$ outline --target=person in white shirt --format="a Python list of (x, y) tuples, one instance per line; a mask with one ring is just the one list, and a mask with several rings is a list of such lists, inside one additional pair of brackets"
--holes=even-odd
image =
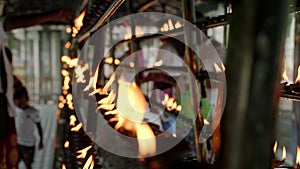
[(23, 160), (27, 168), (27, 169), (31, 169), (31, 165), (33, 161), (34, 157), (35, 145), (36, 140), (34, 135), (34, 131), (35, 127), (37, 127), (40, 138), (39, 147), (39, 149), (43, 148), (43, 134), (41, 126), (39, 113), (38, 110), (28, 104), (29, 100), (28, 93), (25, 87), (21, 87), (23, 88), (17, 90), (14, 94), (14, 100), (17, 107), (16, 110), (15, 120), (16, 122), (17, 135), (19, 154), (19, 161)]
[[(5, 52), (1, 58), (0, 69), (1, 67), (0, 78), (0, 129), (0, 168), (17, 168), (18, 156), (18, 151), (16, 147), (16, 143), (17, 141), (15, 133), (15, 123), (14, 119), (15, 113), (15, 106), (13, 102), (13, 77), (11, 64), (9, 62)], [(74, 17), (70, 11), (65, 9), (61, 9), (44, 13), (13, 16), (4, 17), (0, 16), (0, 50), (4, 52), (4, 41), (8, 38), (7, 33), (14, 29), (27, 27), (45, 23), (50, 22), (66, 24), (71, 25), (72, 21)]]

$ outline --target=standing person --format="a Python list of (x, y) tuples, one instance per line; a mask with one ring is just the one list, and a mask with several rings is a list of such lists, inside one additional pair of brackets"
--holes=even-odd
[(14, 82), (11, 64), (9, 62), (8, 57), (5, 51), (4, 42), (7, 37), (7, 32), (8, 32), (14, 29), (27, 27), (44, 23), (51, 22), (70, 24), (73, 17), (70, 11), (63, 9), (58, 10), (45, 13), (37, 14), (32, 14), (19, 16), (7, 17), (0, 17), (0, 50), (2, 53), (0, 56), (0, 169), (16, 169), (19, 167), (16, 164), (18, 160), (18, 152), (16, 148), (11, 148), (16, 146), (17, 142), (16, 135), (12, 131), (15, 127), (15, 123), (14, 119), (15, 113), (15, 106), (13, 100), (13, 90)]
[(18, 141), (19, 157), (19, 161), (23, 160), (25, 164), (27, 169), (31, 169), (33, 160), (34, 160), (35, 144), (34, 130), (35, 126), (37, 127), (40, 138), (39, 146), (39, 150), (43, 148), (43, 134), (41, 126), (39, 114), (38, 110), (33, 107), (29, 105), (29, 98), (28, 93), (25, 87), (21, 87), (23, 88), (17, 90), (14, 95), (14, 99), (15, 103), (18, 108), (16, 110), (16, 115), (15, 117), (16, 121), (17, 137)]

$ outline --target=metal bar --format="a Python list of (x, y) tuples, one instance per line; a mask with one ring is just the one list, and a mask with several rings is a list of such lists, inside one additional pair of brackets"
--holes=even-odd
[(104, 14), (99, 20), (96, 25), (82, 35), (79, 36), (75, 38), (74, 39), (73, 43), (75, 42), (79, 42), (79, 43), (88, 38), (93, 33), (98, 30), (101, 26), (103, 26), (106, 21), (111, 17), (124, 1), (125, 0), (114, 0), (110, 6), (106, 11)]

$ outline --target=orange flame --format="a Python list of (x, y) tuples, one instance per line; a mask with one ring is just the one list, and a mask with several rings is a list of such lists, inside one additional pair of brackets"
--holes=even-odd
[(86, 81), (84, 74), (85, 71), (88, 70), (88, 66), (89, 68), (88, 64), (83, 65), (85, 66), (78, 65), (76, 66), (74, 71), (75, 73), (76, 82), (79, 83), (85, 83)]
[(171, 19), (168, 19), (168, 24), (169, 30), (173, 30), (174, 28), (174, 26)]
[(163, 24), (161, 28), (160, 29), (161, 32), (166, 32), (172, 30), (181, 28), (183, 25), (184, 24), (181, 24), (178, 20), (175, 24), (175, 26), (173, 23), (171, 19), (169, 18), (167, 22)]
[(82, 126), (82, 123), (79, 123), (78, 125), (72, 128), (71, 127), (71, 131), (73, 131), (78, 132)]
[[(108, 110), (105, 114), (106, 115), (112, 114), (116, 116), (108, 121), (111, 122), (117, 122), (114, 129), (119, 130), (121, 127), (129, 131), (136, 132), (138, 140), (139, 152), (140, 156), (153, 155), (156, 151), (156, 142), (155, 137), (153, 132), (147, 123), (143, 123), (145, 113), (147, 104), (146, 105), (146, 100), (140, 88), (136, 84), (135, 82), (130, 83), (126, 81), (122, 75), (118, 81), (118, 90), (119, 92), (117, 98), (117, 109), (114, 109), (115, 105), (114, 100), (115, 102), (116, 93), (112, 90), (107, 97), (102, 99), (103, 100), (98, 101), (99, 106), (98, 109), (100, 108)], [(107, 93), (107, 90), (110, 86), (115, 80), (115, 75), (114, 73), (101, 91)]]
[(214, 62), (213, 65), (216, 71), (216, 73), (221, 73), (222, 71), (220, 67), (219, 67), (217, 63)]
[(181, 111), (181, 106), (177, 104), (176, 100), (174, 99), (176, 98), (170, 98), (168, 94), (164, 94), (164, 100), (160, 103), (162, 103), (162, 105), (166, 107), (168, 111), (177, 110), (177, 111)]
[(85, 15), (86, 11), (86, 9), (84, 9), (80, 15), (76, 18), (74, 20), (74, 25), (77, 30), (81, 30), (80, 29), (83, 25), (83, 19)]
[(86, 157), (87, 153), (88, 150), (92, 148), (92, 146), (89, 146), (85, 148), (81, 150), (80, 150), (76, 152), (81, 154), (77, 155), (77, 158), (80, 159), (84, 159)]
[(283, 146), (282, 156), (282, 160), (285, 160), (286, 158), (286, 148), (287, 147)]
[(73, 67), (77, 66), (78, 60), (80, 59), (76, 58), (72, 58), (69, 56), (63, 55), (61, 58), (61, 60), (62, 62), (67, 64), (69, 68), (75, 68)]
[(76, 115), (71, 115), (70, 117), (70, 121), (69, 125), (71, 126), (75, 126), (75, 123), (77, 120), (75, 116)]
[(282, 75), (283, 80), (288, 81), (289, 81), (289, 79), (287, 75), (287, 71), (285, 69)]
[(93, 169), (94, 167), (94, 162), (93, 155), (91, 155), (86, 162), (83, 168), (84, 169)]
[(300, 65), (299, 64), (298, 69), (297, 73), (298, 71), (297, 76), (295, 82), (298, 83), (300, 83)]
[(69, 148), (69, 141), (66, 141), (64, 144), (64, 148)]
[(98, 65), (96, 70), (93, 76), (90, 77), (89, 83), (85, 88), (83, 91), (87, 91), (91, 89), (94, 90), (88, 95), (92, 96), (91, 95), (101, 92), (100, 90), (96, 88), (97, 84), (97, 81), (99, 69), (99, 65)]
[(115, 127), (117, 129), (121, 127), (125, 127), (136, 131), (138, 140), (139, 148), (139, 152), (140, 156), (153, 155), (156, 151), (156, 142), (154, 134), (150, 127), (146, 123), (142, 123), (144, 118), (144, 116), (146, 109), (146, 100), (140, 88), (134, 82), (130, 83), (126, 82), (122, 76), (121, 77), (118, 82), (119, 84), (119, 92), (117, 100), (117, 106), (118, 110), (121, 115), (119, 116), (119, 120)]
[(273, 148), (273, 153), (276, 154), (277, 150), (278, 142), (276, 141)]
[(66, 168), (65, 164), (62, 164), (62, 169), (66, 169)]
[[(144, 30), (143, 32), (142, 27), (137, 25), (135, 28), (135, 36), (138, 37), (142, 37), (144, 34)], [(131, 29), (129, 26), (126, 26), (125, 30), (126, 28), (126, 33), (124, 35), (124, 39), (127, 40), (128, 40), (132, 38), (132, 34)]]
[(297, 150), (296, 163), (299, 167), (300, 165), (300, 147), (298, 146), (297, 145)]
[(67, 49), (70, 48), (71, 44), (71, 42), (67, 42), (64, 47)]
[(159, 60), (155, 62), (154, 65), (154, 66), (158, 66), (156, 67), (161, 66), (163, 65), (163, 61), (161, 60)]
[(144, 123), (142, 124), (135, 124), (135, 126), (137, 134), (139, 149), (139, 155), (142, 157), (149, 155), (151, 155), (155, 154), (156, 150), (156, 142), (155, 137), (153, 132), (149, 126), (148, 124)]
[(141, 26), (136, 26), (135, 31), (137, 39), (138, 38), (143, 36), (144, 34), (143, 30), (142, 30)]

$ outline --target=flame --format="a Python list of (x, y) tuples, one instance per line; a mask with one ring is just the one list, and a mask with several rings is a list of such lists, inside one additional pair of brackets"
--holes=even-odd
[(300, 64), (298, 67), (298, 71), (297, 76), (295, 81), (296, 83), (300, 83)]
[(164, 100), (160, 103), (162, 103), (162, 105), (166, 107), (168, 111), (177, 110), (177, 111), (181, 111), (181, 106), (177, 104), (176, 100), (174, 99), (176, 98), (170, 98), (168, 94), (164, 94)]
[(110, 64), (114, 63), (113, 62), (113, 57), (109, 57), (105, 58), (104, 62), (105, 60), (105, 63)]
[(134, 62), (130, 62), (129, 65), (131, 68), (134, 68), (135, 65)]
[[(119, 92), (117, 96), (117, 109), (114, 109), (115, 105), (114, 100), (115, 102), (116, 94), (114, 90), (110, 91), (109, 95), (105, 98), (101, 99), (98, 103), (100, 105), (98, 108), (109, 110), (104, 114), (107, 115), (112, 114), (116, 116), (112, 118), (108, 122), (117, 122), (114, 129), (118, 130), (122, 128), (132, 132), (136, 132), (138, 140), (139, 152), (140, 156), (153, 155), (156, 151), (156, 142), (154, 134), (148, 124), (143, 122), (147, 104), (144, 95), (141, 90), (136, 84), (135, 82), (130, 83), (126, 81), (122, 74), (118, 82), (118, 90)], [(115, 75), (114, 73), (101, 91), (107, 94), (107, 90), (115, 80)]]
[(72, 31), (73, 30), (69, 27), (66, 28), (66, 33), (71, 33)]
[[(288, 81), (289, 81), (289, 79), (287, 75), (287, 71), (285, 69), (282, 75), (283, 80)], [(296, 81), (297, 81), (297, 80), (296, 79)]]
[(67, 49), (70, 48), (71, 44), (71, 42), (67, 42), (64, 47)]
[[(137, 25), (135, 28), (135, 36), (138, 37), (142, 37), (144, 34), (144, 30), (143, 32), (142, 27)], [(125, 30), (126, 28), (126, 33), (124, 35), (124, 39), (127, 40), (128, 40), (132, 38), (132, 34), (131, 29), (129, 26), (126, 26)]]
[(78, 132), (82, 126), (82, 123), (79, 123), (78, 125), (72, 128), (71, 127), (71, 131), (73, 131)]
[(166, 32), (172, 30), (181, 28), (183, 25), (184, 24), (181, 24), (178, 20), (175, 24), (175, 26), (173, 23), (171, 19), (169, 18), (167, 22), (163, 24), (161, 28), (160, 29), (161, 32)]
[(205, 125), (209, 125), (211, 123), (206, 119), (203, 120), (203, 121)]
[(62, 169), (66, 169), (66, 168), (65, 164), (62, 164)]
[(114, 62), (115, 65), (119, 65), (121, 61), (119, 59), (115, 59)]
[(276, 154), (277, 150), (278, 142), (276, 141), (273, 148), (273, 153)]
[(155, 66), (162, 66), (163, 62), (162, 60), (159, 60), (155, 62), (154, 65)]
[(77, 120), (75, 116), (76, 115), (71, 115), (70, 117), (70, 121), (69, 125), (71, 126), (75, 126), (75, 123)]
[(94, 162), (93, 155), (91, 155), (86, 162), (83, 168), (84, 169), (93, 169), (94, 167)]
[(67, 102), (69, 109), (74, 110), (74, 108), (72, 98), (72, 94), (69, 93), (66, 97)]
[(143, 30), (142, 30), (141, 26), (136, 26), (135, 29), (136, 37), (138, 38), (143, 36), (144, 34)]
[(70, 56), (64, 55), (61, 57), (61, 60), (62, 62), (67, 64), (69, 68), (73, 68), (76, 67), (79, 59), (77, 58), (71, 58)]
[(87, 153), (88, 150), (92, 148), (92, 144), (91, 146), (89, 146), (81, 150), (80, 150), (76, 152), (81, 154), (77, 155), (77, 158), (80, 159), (84, 159), (86, 157)]
[(169, 30), (173, 30), (174, 28), (174, 26), (171, 19), (169, 17), (168, 22)]
[(300, 165), (300, 147), (298, 146), (297, 145), (297, 150), (296, 163), (299, 167)]
[(178, 20), (175, 24), (175, 28), (177, 29), (182, 27), (182, 25)]
[(287, 147), (283, 146), (282, 156), (282, 160), (285, 160), (286, 158), (286, 148)]
[(99, 69), (99, 65), (98, 65), (94, 75), (90, 77), (89, 83), (85, 88), (83, 91), (87, 91), (91, 89), (94, 90), (88, 95), (92, 96), (91, 95), (101, 92), (96, 86), (97, 86), (97, 81)]
[(85, 83), (86, 81), (84, 74), (85, 71), (88, 70), (89, 67), (88, 64), (83, 65), (85, 66), (78, 65), (76, 66), (74, 71), (75, 73), (76, 82), (79, 83)]
[(221, 65), (224, 72), (225, 72), (226, 69), (222, 61), (221, 64)]
[(66, 141), (64, 144), (64, 148), (69, 148), (69, 141)]
[(78, 17), (74, 19), (74, 26), (72, 27), (73, 33), (72, 35), (73, 37), (77, 35), (78, 31), (80, 30), (83, 25), (83, 19), (86, 13), (86, 9), (84, 9)]
[(135, 82), (130, 83), (126, 82), (122, 76), (121, 77), (118, 82), (119, 84), (119, 92), (117, 100), (117, 106), (118, 110), (121, 115), (119, 116), (119, 120), (115, 127), (117, 129), (123, 127), (133, 130), (135, 130), (137, 135), (139, 148), (139, 156), (153, 155), (156, 151), (156, 142), (155, 137), (153, 132), (147, 123), (143, 123), (144, 116), (146, 109), (146, 100), (140, 88), (136, 84)]
[(220, 67), (219, 67), (217, 63), (214, 62), (213, 65), (216, 71), (216, 73), (221, 73), (222, 71)]
[(149, 126), (149, 125), (145, 123), (146, 124), (137, 124), (135, 125), (137, 134), (139, 149), (139, 155), (142, 157), (149, 155), (151, 155), (155, 154), (156, 150), (156, 142), (155, 137), (153, 132)]

